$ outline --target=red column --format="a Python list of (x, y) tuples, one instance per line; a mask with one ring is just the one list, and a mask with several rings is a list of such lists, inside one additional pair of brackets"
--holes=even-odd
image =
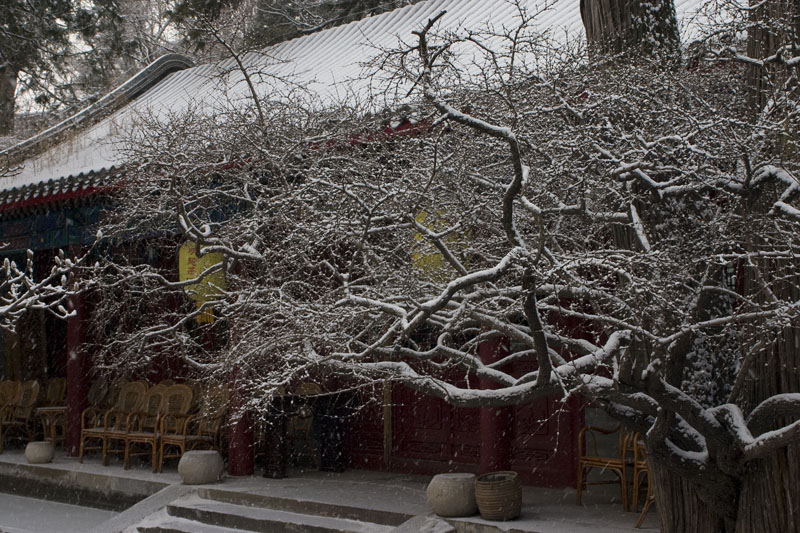
[[(480, 433), (479, 470), (480, 474), (501, 470), (509, 470), (511, 466), (512, 446), (514, 431), (513, 407), (503, 407), (499, 408), (480, 408)], [(484, 364), (489, 364), (497, 361), (509, 353), (509, 346), (508, 339), (501, 337), (495, 337), (481, 343), (478, 347), (478, 354)], [(496, 384), (487, 380), (480, 380), (480, 389), (490, 389), (497, 388)]]
[(82, 352), (82, 347), (85, 341), (87, 312), (86, 311), (85, 298), (81, 293), (70, 297), (67, 303), (69, 311), (74, 311), (73, 315), (67, 319), (67, 326), (66, 345), (67, 353), (66, 376), (67, 380), (66, 415), (67, 430), (65, 447), (68, 456), (77, 456), (79, 451), (81, 428), (81, 414), (88, 404), (89, 381), (88, 376), (90, 367), (87, 355)]
[(244, 407), (238, 388), (235, 372), (231, 385), (231, 397), (229, 407), (233, 422), (230, 427), (229, 434), (228, 467), (228, 473), (233, 476), (248, 476), (254, 474), (255, 464), (254, 443), (252, 423), (252, 418), (249, 413)]

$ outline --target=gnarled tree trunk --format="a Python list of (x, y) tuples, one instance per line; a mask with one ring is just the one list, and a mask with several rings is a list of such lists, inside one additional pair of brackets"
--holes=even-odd
[[(747, 49), (747, 56), (763, 63), (749, 63), (747, 67), (747, 84), (753, 117), (782, 105), (782, 95), (800, 90), (797, 80), (800, 73), (800, 67), (787, 65), (786, 61), (800, 56), (800, 0), (751, 0)], [(743, 475), (736, 533), (758, 531), (773, 532), (800, 532), (800, 491), (796, 485), (800, 475), (800, 443), (790, 445), (751, 465)], [(794, 323), (784, 328), (777, 336), (777, 340), (755, 354), (752, 361), (745, 361), (749, 368), (750, 379), (746, 380), (741, 400), (748, 409), (774, 394), (800, 392), (800, 324)], [(778, 262), (759, 265), (762, 277), (765, 273), (778, 281), (776, 290), (795, 300), (800, 299), (800, 279), (787, 274)], [(797, 139), (778, 138), (767, 149), (777, 158), (797, 157), (790, 152)], [(746, 276), (746, 293), (763, 299), (758, 282), (751, 276)], [(767, 432), (785, 424), (786, 420), (779, 418), (760, 429)], [(786, 135), (796, 137), (797, 131), (788, 131)]]
[[(800, 478), (800, 442), (779, 450), (760, 460), (748, 465), (742, 477), (738, 511), (736, 533), (744, 533), (752, 531), (783, 533), (800, 531), (800, 490), (797, 483)], [(769, 397), (779, 394), (800, 392), (800, 324), (793, 324), (776, 333), (776, 339), (765, 348), (754, 353), (752, 361), (748, 362), (748, 377), (740, 401), (746, 414), (756, 405)], [(800, 300), (800, 278), (790, 275), (791, 269), (777, 261), (762, 259), (759, 268), (762, 277), (767, 276), (773, 278), (767, 280), (780, 297)], [(763, 420), (757, 432), (761, 433), (783, 427), (787, 422), (782, 416), (772, 420)], [(751, 277), (746, 278), (746, 293), (756, 298), (764, 298), (760, 289), (761, 283)]]
[(656, 456), (650, 456), (648, 460), (649, 466), (649, 475), (653, 476), (651, 482), (655, 488), (656, 507), (659, 511), (662, 532), (717, 533), (724, 530), (724, 520), (719, 514), (716, 508), (700, 498), (695, 486), (688, 480), (659, 462)]

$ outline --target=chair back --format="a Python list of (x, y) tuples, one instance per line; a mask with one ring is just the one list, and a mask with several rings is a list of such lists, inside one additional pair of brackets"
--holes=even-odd
[(133, 412), (139, 409), (142, 402), (147, 391), (147, 384), (143, 381), (128, 382), (123, 384), (120, 389), (113, 410), (129, 413)]
[(142, 428), (148, 430), (153, 430), (156, 426), (164, 394), (169, 387), (162, 384), (157, 384), (149, 388), (146, 392), (139, 410), (144, 416), (142, 423)]
[(302, 406), (296, 413), (295, 415), (290, 418), (287, 431), (290, 436), (297, 436), (302, 435), (308, 437), (311, 432), (313, 421), (313, 410), (308, 406)]
[[(122, 378), (111, 381), (111, 382), (107, 384), (106, 393), (102, 403), (106, 406), (116, 409), (117, 404), (123, 387), (129, 382), (129, 380)], [(141, 380), (138, 380), (143, 383), (146, 391), (147, 383)]]
[(19, 381), (4, 380), (0, 382), (0, 407), (13, 404), (16, 400), (20, 390), (21, 385)]
[(44, 404), (48, 406), (58, 406), (63, 405), (65, 401), (66, 385), (66, 378), (59, 377), (57, 378), (51, 378), (48, 382), (45, 391)]
[(301, 382), (292, 390), (292, 394), (299, 396), (311, 396), (320, 395), (322, 392), (321, 387), (317, 383), (309, 382)]
[(163, 395), (160, 412), (163, 414), (187, 414), (192, 404), (193, 392), (190, 386), (183, 384), (175, 384), (168, 387)]
[(36, 405), (39, 396), (40, 386), (38, 382), (34, 380), (22, 382), (14, 409), (13, 418), (20, 421), (27, 421)]
[(90, 387), (87, 395), (89, 406), (97, 408), (101, 407), (105, 404), (109, 389), (108, 381), (102, 379), (98, 379), (93, 381)]
[[(186, 415), (190, 410), (192, 406), (193, 391), (190, 386), (183, 384), (176, 384), (169, 387), (164, 391), (159, 411), (160, 415)], [(172, 426), (178, 423), (179, 418), (175, 417), (170, 417), (167, 419)], [(176, 431), (178, 427), (169, 427), (164, 430), (172, 433)]]

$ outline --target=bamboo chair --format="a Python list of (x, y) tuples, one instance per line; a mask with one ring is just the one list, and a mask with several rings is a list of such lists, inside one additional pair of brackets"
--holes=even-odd
[(646, 448), (645, 443), (640, 434), (636, 433), (633, 437), (634, 456), (633, 483), (633, 511), (638, 511), (639, 495), (643, 478), (646, 478), (646, 495), (644, 504), (634, 528), (640, 528), (645, 519), (649, 509), (655, 501), (646, 454)]
[(8, 380), (0, 381), (0, 409), (13, 404), (17, 397), (21, 386), (21, 383), (17, 381)]
[[(620, 486), (620, 490), (623, 508), (628, 511), (627, 467), (633, 462), (629, 458), (631, 447), (632, 435), (624, 430), (623, 426), (619, 425), (611, 429), (594, 426), (586, 426), (580, 430), (578, 446), (579, 454), (577, 477), (577, 504), (581, 505), (583, 489), (588, 485), (616, 483), (616, 480), (587, 481), (588, 472), (595, 467), (605, 471), (609, 471), (617, 475)], [(598, 451), (598, 435), (612, 435), (618, 433), (618, 455), (608, 456), (601, 456)], [(587, 434), (589, 439), (587, 444)]]
[(104, 452), (104, 466), (108, 461), (108, 455), (113, 454), (118, 454), (124, 458), (127, 446), (127, 437), (131, 429), (131, 421), (135, 418), (139, 424), (138, 428), (153, 428), (157, 423), (158, 414), (164, 393), (168, 387), (158, 384), (147, 388), (143, 397), (137, 408), (131, 411), (112, 414), (105, 424), (104, 436), (106, 445)]
[(320, 386), (316, 383), (310, 382), (302, 382), (293, 388), (291, 394), (294, 396), (306, 397), (319, 395), (322, 391)]
[(24, 437), (32, 441), (33, 431), (33, 416), (38, 399), (40, 390), (40, 386), (38, 382), (34, 380), (22, 382), (16, 397), (12, 403), (3, 407), (0, 413), (0, 453), (2, 452), (5, 441), (9, 434), (17, 434), (19, 439)]
[(221, 450), (221, 430), (227, 409), (230, 395), (227, 387), (220, 385), (209, 385), (201, 388), (198, 401), (198, 412), (194, 414), (182, 414), (168, 413), (162, 417), (160, 430), (161, 438), (159, 455), (158, 472), (162, 471), (165, 459), (180, 458), (186, 451), (201, 448)]
[(59, 377), (48, 380), (46, 387), (44, 387), (39, 409), (37, 411), (42, 432), (44, 440), (52, 440), (53, 444), (66, 441), (66, 378)]
[(297, 412), (289, 421), (287, 429), (287, 437), (289, 442), (289, 446), (293, 459), (298, 461), (304, 459), (310, 460), (315, 468), (319, 468), (320, 459), (314, 444), (312, 431), (314, 414), (310, 406), (302, 406)]
[(108, 381), (101, 379), (96, 379), (90, 386), (87, 396), (88, 403), (90, 407), (99, 408), (109, 407), (109, 385)]
[[(287, 438), (289, 442), (289, 449), (295, 459), (301, 459), (305, 458), (310, 460), (315, 468), (319, 468), (319, 457), (314, 443), (312, 434), (314, 414), (312, 407), (307, 404), (301, 406), (297, 411), (289, 420), (287, 427)], [(293, 391), (293, 396), (306, 397), (312, 397), (321, 394), (322, 390), (318, 384), (311, 382), (302, 382)]]
[[(121, 379), (117, 379), (107, 384), (106, 389), (105, 396), (103, 400), (104, 405), (109, 409), (116, 404), (122, 388), (129, 380)], [(145, 389), (150, 385), (144, 380), (137, 380), (145, 384)]]
[[(110, 407), (107, 403), (107, 398), (109, 387), (108, 381), (101, 379), (97, 379), (91, 384), (87, 396), (89, 406), (83, 410), (81, 418), (81, 428), (80, 461), (82, 462), (85, 441), (91, 439), (101, 439), (103, 416)], [(101, 450), (101, 446), (91, 447), (85, 447), (86, 450), (93, 449)]]
[(45, 406), (51, 407), (64, 405), (66, 393), (66, 378), (61, 377), (57, 378), (51, 378), (48, 382), (46, 387), (42, 405)]
[(167, 417), (178, 417), (186, 415), (192, 406), (193, 393), (191, 387), (183, 384), (176, 384), (166, 388), (161, 397), (161, 402), (154, 421), (149, 414), (135, 413), (130, 415), (128, 425), (128, 432), (125, 439), (125, 448), (124, 469), (130, 469), (130, 455), (144, 455), (148, 452), (131, 452), (132, 447), (137, 444), (148, 445), (151, 457), (152, 471), (157, 472), (160, 466), (159, 455), (159, 443), (160, 437), (163, 433), (163, 419)]
[[(98, 406), (91, 406), (82, 411), (81, 422), (81, 438), (79, 452), (79, 462), (82, 462), (84, 453), (89, 450), (100, 450), (103, 464), (107, 464), (106, 443), (105, 435), (108, 422), (119, 422), (121, 416), (126, 417), (128, 413), (132, 412), (138, 409), (147, 390), (147, 384), (143, 381), (135, 381), (122, 384), (113, 406), (109, 408)], [(87, 442), (100, 441), (96, 446), (87, 446)], [(96, 396), (100, 396), (100, 391), (102, 387), (98, 387)]]

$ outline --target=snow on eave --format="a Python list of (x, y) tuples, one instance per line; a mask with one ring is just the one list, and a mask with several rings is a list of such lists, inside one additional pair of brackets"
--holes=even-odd
[(54, 144), (60, 140), (66, 132), (87, 126), (128, 104), (132, 100), (143, 93), (170, 73), (194, 66), (190, 59), (178, 54), (167, 54), (158, 58), (125, 82), (97, 101), (59, 123), (18, 144), (12, 146), (0, 152), (0, 158), (12, 165), (21, 158), (45, 146)]
[[(280, 43), (261, 51), (241, 55), (261, 97), (285, 94), (293, 85), (311, 93), (323, 103), (333, 104), (345, 96), (363, 96), (372, 93), (382, 81), (365, 75), (364, 64), (385, 49), (396, 48), (400, 42), (414, 42), (412, 31), (420, 29), (428, 20), (443, 11), (448, 12), (437, 25), (439, 31), (460, 33), (471, 28), (510, 27), (520, 20), (517, 7), (509, 0), (429, 0)], [(121, 133), (144, 113), (159, 117), (179, 114), (193, 105), (210, 111), (221, 105), (237, 105), (250, 97), (249, 91), (231, 58), (166, 74), (140, 90), (138, 98), (132, 102), (120, 88), (88, 108), (51, 129), (0, 154), (24, 164), (14, 175), (0, 179), (0, 191), (33, 185), (66, 176), (99, 171), (124, 162), (115, 141), (121, 140)], [(521, 0), (522, 5), (531, 12), (539, 13), (534, 22), (534, 29), (549, 32), (556, 39), (584, 35), (578, 0)], [(690, 20), (707, 0), (675, 0), (679, 21)], [(464, 57), (463, 65), (470, 65), (469, 57)]]

